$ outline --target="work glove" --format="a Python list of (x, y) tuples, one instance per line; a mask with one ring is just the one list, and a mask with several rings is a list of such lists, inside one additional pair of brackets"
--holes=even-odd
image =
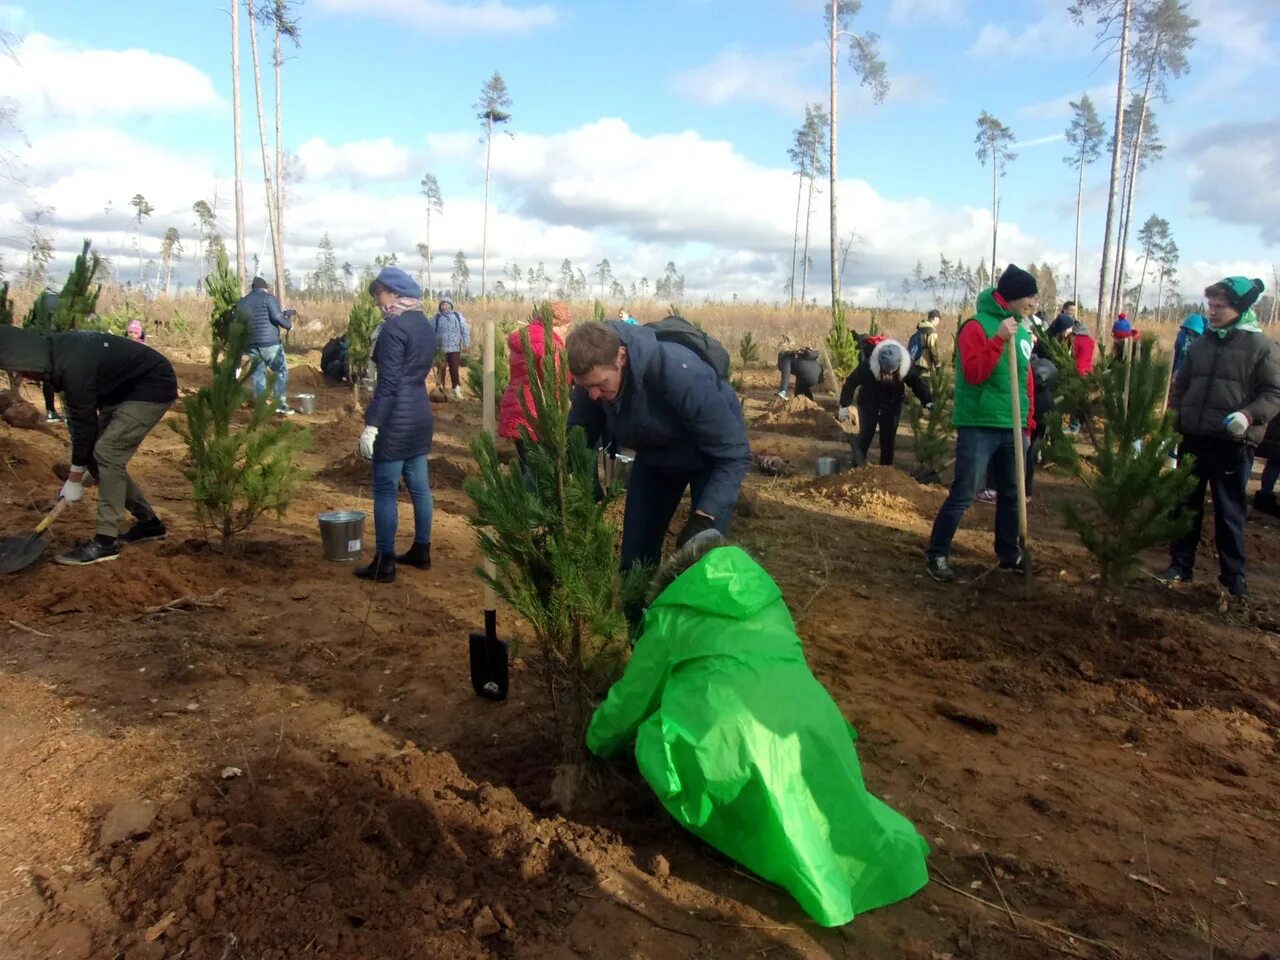
[(692, 540), (705, 532), (714, 530), (715, 520), (710, 517), (695, 511), (691, 515), (679, 534), (676, 542), (677, 548), (682, 548)]
[(374, 426), (366, 426), (363, 431), (359, 439), (358, 446), (358, 454), (365, 459), (371, 459), (373, 455), (375, 442), (378, 432), (378, 428)]
[(850, 418), (850, 408), (846, 406), (843, 406), (838, 409), (837, 415), (837, 419), (842, 422), (847, 422)]
[(1250, 423), (1248, 416), (1244, 412), (1237, 411), (1224, 418), (1222, 424), (1231, 436), (1238, 439), (1244, 437), (1249, 427)]
[[(83, 477), (87, 468), (73, 465), (70, 469), (69, 477), (65, 482), (58, 497), (73, 503), (82, 501), (84, 494)], [(77, 475), (81, 479), (75, 480), (69, 478)]]

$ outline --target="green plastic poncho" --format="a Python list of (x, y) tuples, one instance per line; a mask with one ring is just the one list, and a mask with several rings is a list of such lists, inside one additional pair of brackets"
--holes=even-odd
[(826, 926), (842, 925), (861, 913), (910, 897), (926, 884), (928, 847), (909, 821), (866, 791), (855, 749), (856, 733), (809, 670), (789, 610), (772, 578), (739, 547), (725, 546), (713, 549), (676, 578), (649, 607), (630, 663), (590, 722), (587, 738), (592, 753), (608, 757), (634, 742), (638, 768), (670, 814), (693, 833), (764, 878), (785, 888), (816, 921)]

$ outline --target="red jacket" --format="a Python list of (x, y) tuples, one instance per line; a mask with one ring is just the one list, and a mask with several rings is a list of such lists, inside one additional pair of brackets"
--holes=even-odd
[[(523, 330), (516, 330), (510, 334), (507, 340), (510, 370), (510, 380), (500, 403), (498, 433), (502, 438), (521, 439), (520, 427), (529, 425), (521, 405), (521, 394), (529, 410), (534, 409), (534, 401), (529, 382), (529, 366), (524, 351), (522, 339)], [(539, 370), (545, 354), (545, 326), (540, 322), (529, 324), (526, 328), (536, 364)], [(564, 343), (559, 333), (553, 329), (552, 334), (558, 365), (560, 353), (564, 350)]]
[[(991, 377), (1005, 348), (1006, 341), (998, 335), (988, 338), (980, 323), (971, 322), (963, 324), (958, 339), (958, 346), (961, 362), (961, 373), (970, 384), (983, 384)], [(1028, 399), (1027, 424), (1026, 431), (1035, 429), (1034, 410), (1035, 387), (1032, 372), (1028, 366), (1026, 395)]]
[(1094, 356), (1096, 348), (1096, 342), (1092, 337), (1085, 335), (1076, 335), (1073, 339), (1072, 349), (1077, 373), (1083, 376), (1092, 372), (1094, 363)]

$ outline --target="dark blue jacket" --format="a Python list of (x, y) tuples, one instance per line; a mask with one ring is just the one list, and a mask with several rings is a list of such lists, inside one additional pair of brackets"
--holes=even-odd
[(432, 412), (425, 385), (436, 351), (436, 340), (433, 326), (421, 311), (415, 310), (384, 320), (371, 359), (377, 369), (375, 393), (365, 413), (365, 425), (379, 428), (372, 459), (376, 461), (400, 461), (427, 454), (431, 448), (433, 431)]
[(607, 321), (629, 351), (621, 391), (614, 401), (592, 401), (584, 388), (573, 389), (570, 426), (583, 426), (593, 446), (606, 431), (622, 446), (636, 450), (636, 462), (652, 468), (707, 473), (708, 478), (700, 500), (692, 506), (718, 519), (737, 504), (739, 487), (751, 463), (751, 453), (738, 397), (728, 382), (719, 380), (714, 370), (694, 352), (678, 344), (659, 342), (651, 329), (617, 321)]
[(248, 349), (280, 345), (280, 338), (278, 328), (288, 330), (292, 328), (292, 323), (285, 317), (275, 296), (264, 290), (254, 289), (236, 304), (236, 316), (246, 322), (249, 328)]

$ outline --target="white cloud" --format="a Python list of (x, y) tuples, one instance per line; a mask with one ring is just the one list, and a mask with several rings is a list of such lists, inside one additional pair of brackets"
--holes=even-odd
[(560, 17), (554, 6), (545, 3), (532, 6), (519, 6), (496, 0), (481, 0), (477, 2), (446, 2), (442, 0), (315, 0), (318, 7), (333, 13), (366, 15), (404, 26), (412, 26), (434, 33), (520, 33), (553, 25)]
[(402, 179), (411, 174), (415, 168), (414, 159), (409, 149), (396, 143), (388, 136), (369, 141), (357, 141), (331, 146), (322, 138), (314, 137), (301, 144), (297, 152), (302, 164), (304, 180), (321, 180), (341, 177), (356, 182)]
[[(1008, 69), (1004, 65), (1015, 59), (1038, 61), (1068, 61), (1091, 55), (1093, 51), (1093, 38), (1092, 27), (1075, 23), (1067, 12), (1065, 3), (1048, 3), (1041, 1), (1038, 18), (1021, 24), (1010, 24), (1008, 19), (984, 24), (968, 52), (970, 56), (985, 60), (999, 60), (1002, 65), (998, 70)], [(1033, 17), (1037, 12), (1034, 5), (1026, 5), (1017, 11)]]
[(920, 21), (952, 23), (962, 18), (966, 0), (892, 0), (890, 10), (890, 21), (896, 24), (915, 21)]
[(792, 113), (802, 114), (806, 103), (824, 100), (824, 91), (819, 85), (800, 79), (819, 55), (825, 60), (826, 48), (820, 43), (809, 47), (784, 51), (775, 50), (758, 53), (749, 53), (737, 48), (722, 50), (708, 63), (679, 72), (672, 79), (672, 88), (692, 102), (715, 106), (733, 102), (758, 103)]
[(219, 107), (220, 102), (209, 77), (184, 61), (138, 48), (124, 51), (81, 49), (36, 32), (25, 37), (16, 50), (16, 60), (0, 57), (0, 90), (19, 103), (22, 119), (69, 119), (87, 120), (100, 117), (201, 111)]
[(1222, 125), (1189, 137), (1186, 149), (1192, 168), (1191, 199), (1198, 213), (1226, 223), (1258, 229), (1262, 241), (1280, 247), (1280, 192), (1276, 186), (1280, 181), (1280, 115), (1254, 124)]
[(1079, 102), (1085, 94), (1092, 100), (1101, 118), (1108, 122), (1114, 110), (1116, 86), (1114, 80), (1110, 83), (1098, 85), (1083, 91), (1072, 92), (1049, 100), (1034, 103), (1018, 108), (1017, 114), (1033, 119), (1049, 120), (1058, 119), (1069, 120), (1072, 114), (1071, 102)]
[(1012, 145), (1016, 149), (1023, 149), (1036, 147), (1064, 141), (1065, 137), (1065, 133), (1057, 133), (1017, 142)]

